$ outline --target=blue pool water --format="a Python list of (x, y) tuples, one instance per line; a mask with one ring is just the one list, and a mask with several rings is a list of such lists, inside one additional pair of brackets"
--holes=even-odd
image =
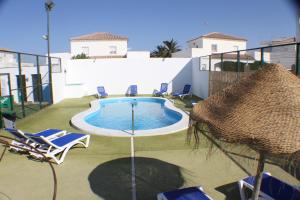
[(159, 128), (171, 125), (181, 120), (182, 116), (181, 114), (164, 106), (165, 100), (156, 98), (120, 98), (116, 99), (107, 99), (99, 101), (100, 105), (100, 109), (86, 116), (84, 120), (88, 123), (94, 126), (102, 128), (120, 130), (131, 130), (132, 124), (132, 104), (134, 104), (134, 119), (135, 123), (134, 126), (135, 130), (143, 130)]

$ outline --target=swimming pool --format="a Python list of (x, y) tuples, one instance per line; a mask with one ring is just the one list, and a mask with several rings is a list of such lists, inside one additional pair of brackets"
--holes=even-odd
[(122, 98), (112, 98), (92, 101), (90, 109), (74, 116), (71, 121), (73, 125), (82, 130), (91, 133), (110, 136), (130, 136), (132, 132), (132, 107), (134, 111), (134, 128), (135, 136), (158, 135), (170, 133), (185, 129), (187, 128), (188, 122), (188, 117), (186, 113), (175, 107), (173, 105), (170, 101), (164, 98), (148, 97), (126, 97)]

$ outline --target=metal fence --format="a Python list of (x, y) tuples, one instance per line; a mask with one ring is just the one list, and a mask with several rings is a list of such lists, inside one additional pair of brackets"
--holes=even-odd
[(0, 99), (1, 113), (8, 112), (16, 114), (17, 118), (22, 118), (35, 112), (40, 110), (53, 103), (52, 82), (52, 73), (61, 73), (61, 62), (60, 58), (50, 57), (50, 65), (48, 62), (48, 57), (43, 55), (39, 55), (24, 53), (0, 50)]
[(289, 43), (291, 44), (286, 44), (270, 46), (263, 47), (243, 50), (220, 53), (199, 57), (199, 70), (203, 71), (204, 70), (209, 71), (209, 96), (232, 84), (238, 81), (242, 78), (250, 75), (257, 70), (267, 63), (272, 63), (281, 64), (290, 71), (296, 75), (299, 75), (300, 73), (299, 51), (300, 43)]

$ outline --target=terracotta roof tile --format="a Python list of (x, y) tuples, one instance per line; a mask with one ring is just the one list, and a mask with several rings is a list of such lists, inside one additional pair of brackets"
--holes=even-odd
[(127, 37), (116, 35), (110, 34), (112, 33), (102, 32), (95, 32), (97, 33), (93, 33), (80, 36), (74, 37), (71, 38), (71, 41), (89, 40), (123, 40), (127, 41), (128, 39)]
[(216, 32), (213, 32), (206, 34), (190, 40), (187, 42), (191, 41), (201, 38), (211, 38), (218, 39), (231, 40), (246, 41), (247, 41), (247, 39), (240, 37), (233, 36), (231, 35), (227, 35), (222, 33)]

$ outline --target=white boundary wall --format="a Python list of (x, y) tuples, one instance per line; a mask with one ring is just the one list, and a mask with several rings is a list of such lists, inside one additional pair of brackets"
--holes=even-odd
[(192, 61), (192, 66), (193, 64), (192, 71), (192, 88), (193, 94), (204, 99), (208, 97), (209, 93), (209, 71), (207, 70), (200, 70), (202, 65), (202, 64), (206, 64), (208, 67), (208, 59), (193, 58)]
[[(181, 91), (185, 84), (192, 84), (192, 63), (190, 58), (168, 58), (164, 59), (160, 58), (122, 58), (118, 59), (94, 59), (68, 60), (63, 68), (63, 73), (59, 76), (52, 78), (58, 83), (53, 85), (55, 98), (58, 101), (65, 98), (73, 98), (96, 94), (96, 87), (100, 85), (104, 85), (106, 90), (110, 95), (117, 94), (125, 94), (129, 86), (133, 84), (138, 84), (138, 94), (152, 94), (154, 89), (159, 89), (162, 82), (169, 83), (169, 87), (168, 92)], [(64, 90), (64, 93), (59, 91)]]

